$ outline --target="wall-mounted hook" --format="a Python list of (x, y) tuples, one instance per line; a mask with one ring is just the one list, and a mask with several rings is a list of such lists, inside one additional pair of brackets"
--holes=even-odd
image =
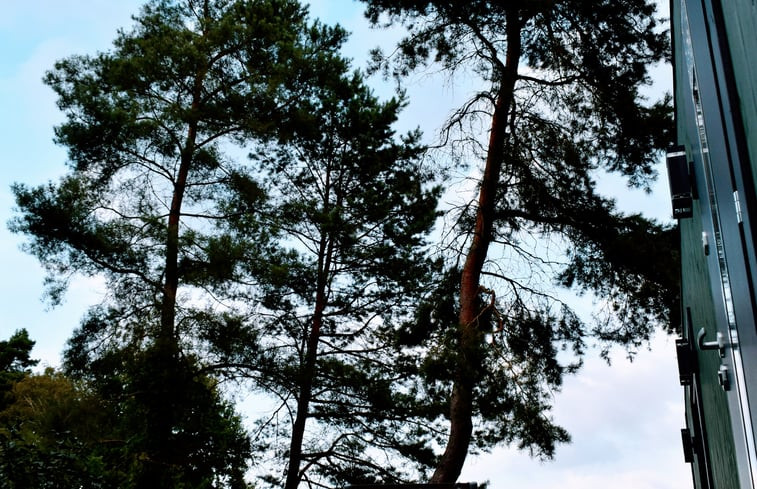
[(705, 336), (706, 336), (706, 332), (704, 328), (701, 328), (698, 333), (697, 338), (697, 343), (700, 350), (708, 350), (717, 349), (721, 358), (725, 358), (725, 336), (720, 332), (716, 332), (716, 341), (708, 342), (703, 341)]

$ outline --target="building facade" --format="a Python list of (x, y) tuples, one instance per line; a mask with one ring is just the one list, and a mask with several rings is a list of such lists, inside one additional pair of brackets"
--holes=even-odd
[(682, 338), (677, 343), (680, 376), (686, 399), (686, 427), (682, 431), (685, 458), (691, 465), (695, 488), (757, 489), (757, 295), (755, 285), (757, 274), (757, 92), (757, 39), (757, 2), (753, 0), (672, 0), (671, 5), (677, 146), (668, 153), (668, 165), (674, 211), (681, 233), (682, 289)]

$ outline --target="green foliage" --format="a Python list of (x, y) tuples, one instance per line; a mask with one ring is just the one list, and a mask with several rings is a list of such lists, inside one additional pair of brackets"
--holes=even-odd
[(656, 326), (672, 332), (680, 322), (676, 316), (679, 311), (678, 269), (674, 265), (680, 261), (678, 228), (654, 223), (638, 215), (617, 217), (611, 226), (603, 226), (601, 221), (587, 218), (576, 231), (575, 246), (570, 255), (571, 260), (557, 278), (565, 287), (577, 286), (584, 291), (590, 291), (609, 300), (611, 314), (619, 320), (597, 325), (593, 332), (601, 341), (618, 343), (628, 346), (632, 351), (650, 337)]
[(246, 487), (244, 477), (250, 456), (250, 441), (231, 405), (222, 401), (210, 378), (195, 373), (199, 368), (186, 358), (177, 358), (168, 350), (155, 345), (124, 365), (126, 380), (120, 389), (129, 396), (118, 404), (121, 418), (119, 427), (127, 441), (122, 451), (122, 457), (128, 457), (130, 464), (126, 470), (133, 487), (145, 487), (220, 488), (241, 489)]
[[(265, 189), (272, 206), (270, 226), (279, 230), (282, 246), (290, 249), (271, 262), (262, 282), (266, 312), (264, 334), (247, 334), (259, 345), (226, 358), (225, 362), (243, 366), (265, 391), (282, 400), (277, 409), (294, 413), (290, 422), (263, 423), (257, 443), (270, 453), (286, 453), (290, 475), (304, 466), (303, 473), (287, 480), (287, 488), (301, 481), (325, 481), (336, 484), (403, 480), (428, 466), (433, 458), (427, 442), (434, 437), (425, 427), (429, 419), (418, 413), (424, 403), (402, 393), (403, 379), (397, 375), (396, 352), (391, 346), (392, 332), (421, 295), (435, 264), (427, 258), (425, 237), (436, 218), (437, 188), (432, 187), (434, 169), (424, 163), (416, 132), (397, 137), (392, 128), (403, 102), (398, 99), (380, 103), (365, 85), (359, 73), (337, 72), (302, 101), (304, 116), (283, 142), (262, 148), (252, 156), (270, 173)], [(255, 239), (243, 217), (226, 222), (246, 239)], [(387, 467), (378, 461), (389, 453), (400, 457), (396, 467)], [(283, 484), (275, 474), (267, 474), (262, 478), (270, 485)]]
[[(628, 176), (634, 184), (642, 185), (653, 175), (656, 151), (668, 144), (672, 133), (670, 98), (649, 105), (640, 94), (639, 87), (649, 83), (648, 67), (665, 59), (669, 48), (668, 36), (657, 24), (655, 4), (645, 0), (608, 0), (516, 1), (494, 5), (489, 2), (399, 2), (395, 0), (366, 0), (368, 17), (376, 24), (387, 14), (391, 22), (403, 23), (411, 33), (400, 42), (397, 56), (393, 60), (383, 57), (380, 51), (373, 52), (378, 67), (399, 76), (433, 61), (452, 71), (471, 69), (486, 84), (477, 97), (484, 104), (493, 103), (507, 63), (518, 62), (516, 102), (520, 114), (511, 124), (517, 125), (520, 145), (531, 140), (538, 159), (554, 150), (554, 158), (570, 164), (569, 154), (591, 163)], [(508, 23), (517, 25), (521, 47), (518, 59), (506, 60)], [(470, 117), (472, 106), (468, 106), (458, 116)]]
[(104, 432), (110, 432), (109, 417), (102, 402), (90, 392), (75, 384), (58, 372), (48, 369), (42, 374), (30, 374), (15, 384), (12, 393), (13, 401), (0, 414), (0, 487), (7, 488), (37, 487), (42, 488), (72, 487), (93, 488), (118, 487), (119, 473), (105, 469), (103, 450), (99, 449)]
[(31, 367), (35, 366), (39, 360), (31, 360), (30, 354), (35, 342), (30, 339), (28, 333), (24, 328), (16, 331), (9, 339), (0, 341), (0, 371), (7, 373), (25, 373)]
[(12, 402), (12, 396), (11, 392), (15, 384), (24, 378), (30, 371), (29, 369), (37, 364), (40, 360), (34, 360), (30, 358), (31, 351), (35, 343), (29, 337), (28, 332), (24, 329), (16, 331), (9, 339), (0, 341), (0, 412)]
[[(553, 392), (560, 389), (564, 375), (574, 372), (580, 367), (580, 359), (568, 364), (565, 359), (583, 354), (585, 347), (581, 321), (572, 310), (563, 304), (552, 305), (548, 303), (511, 305), (507, 315), (499, 310), (503, 302), (488, 293), (482, 293), (482, 307), (479, 318), (480, 334), (475, 351), (465, 353), (475, 358), (466, 372), (467, 378), (474, 381), (473, 394), (476, 400), (473, 413), (476, 419), (472, 452), (489, 450), (502, 443), (512, 443), (538, 457), (547, 458), (553, 455), (557, 443), (569, 441), (570, 437), (564, 429), (556, 425), (548, 415), (553, 399)], [(427, 406), (437, 417), (446, 416), (449, 408), (450, 387), (455, 381), (462, 351), (458, 326), (460, 270), (452, 269), (439, 276), (437, 288), (420, 304), (414, 320), (398, 333), (397, 341), (406, 347), (409, 359), (415, 356), (423, 386), (419, 391), (427, 399)], [(424, 354), (417, 354), (422, 346)]]
[[(218, 379), (248, 377), (253, 388), (282, 399), (282, 405), (325, 434), (305, 440), (306, 454), (289, 456), (307, 470), (296, 479), (346, 480), (395, 479), (402, 474), (375, 461), (384, 450), (413, 455), (425, 465), (431, 461), (429, 450), (403, 431), (403, 412), (390, 406), (411, 406), (412, 395), (398, 404), (392, 354), (387, 344), (392, 329), (419, 295), (432, 264), (424, 257), (425, 235), (434, 221), (437, 190), (429, 188), (434, 175), (423, 165), (417, 132), (397, 137), (391, 128), (404, 101), (379, 102), (338, 52), (346, 32), (308, 21), (306, 11), (295, 1), (154, 1), (144, 6), (132, 29), (120, 32), (111, 50), (92, 56), (75, 56), (58, 62), (45, 80), (55, 91), (66, 121), (55, 129), (57, 142), (69, 150), (69, 172), (59, 181), (36, 187), (14, 185), (18, 212), (10, 228), (29, 237), (27, 248), (49, 270), (49, 296), (55, 303), (73, 274), (105, 277), (108, 293), (103, 303), (92, 308), (70, 340), (65, 355), (65, 373), (93, 390), (119, 418), (111, 423), (116, 444), (102, 455), (108, 470), (119, 470), (127, 487), (241, 487), (250, 445), (230, 407), (222, 402), (214, 385)], [(282, 456), (260, 471), (280, 481)], [(277, 444), (279, 439), (262, 432), (255, 444)], [(375, 443), (359, 436), (364, 427), (376, 435)], [(307, 396), (313, 403), (295, 404)]]
[[(438, 215), (435, 207), (440, 192), (417, 131), (397, 136), (392, 127), (405, 100), (379, 101), (338, 53), (346, 33), (309, 20), (305, 9), (293, 0), (152, 0), (136, 16), (133, 28), (119, 33), (111, 51), (61, 60), (46, 77), (67, 120), (56, 128), (56, 141), (67, 148), (69, 172), (59, 180), (37, 187), (14, 184), (18, 212), (9, 227), (28, 237), (27, 249), (46, 267), (49, 298), (56, 304), (71, 276), (103, 276), (109, 294), (82, 319), (65, 352), (65, 374), (24, 377), (32, 344), (26, 335), (0, 344), (0, 361), (8, 357), (0, 382), (19, 390), (0, 415), (2, 460), (24, 460), (23, 466), (1, 462), (10, 487), (49, 487), (54, 473), (69, 487), (240, 488), (250, 458), (264, 486), (390, 482), (422, 478), (436, 463), (452, 396), (467, 389), (473, 402), (465, 421), (473, 431), (473, 450), (487, 449), (505, 441), (548, 458), (569, 435), (548, 417), (553, 395), (566, 373), (576, 371), (589, 336), (638, 347), (675, 300), (675, 279), (648, 254), (673, 249), (673, 231), (637, 216), (625, 216), (596, 191), (596, 171), (618, 172), (640, 187), (653, 177), (654, 151), (668, 142), (670, 101), (648, 104), (639, 96), (648, 65), (661, 59), (667, 47), (646, 0), (471, 2), (368, 1), (368, 14), (377, 22), (381, 13), (407, 24), (410, 36), (399, 44), (398, 63), (379, 66), (401, 75), (433, 61), (453, 71), (465, 68), (480, 77), (484, 87), (444, 127), (448, 135), (493, 114), (503, 130), (493, 133), (492, 146), (482, 152), (478, 135), (456, 133), (454, 155), (498, 166), (491, 207), (470, 205), (457, 215), (458, 239), (447, 248), (462, 250), (474, 235), (502, 253), (500, 260), (481, 258), (473, 322), (461, 325), (461, 283), (467, 267), (452, 255), (445, 268), (428, 257), (427, 235)], [(241, 379), (279, 403), (260, 420), (251, 439), (217, 386), (220, 379)], [(553, 282), (601, 295), (611, 305), (605, 322), (593, 330), (549, 291)], [(559, 259), (544, 257), (535, 236), (569, 248)], [(474, 233), (471, 227), (484, 216), (492, 229)], [(54, 399), (47, 407), (27, 400)]]
[[(344, 73), (348, 63), (337, 54), (346, 32), (310, 21), (302, 5), (291, 0), (231, 1), (154, 0), (145, 5), (130, 29), (119, 32), (111, 50), (92, 56), (73, 56), (58, 62), (44, 80), (56, 93), (66, 120), (56, 128), (56, 141), (67, 148), (69, 172), (58, 181), (37, 187), (14, 185), (18, 211), (10, 229), (28, 237), (27, 249), (48, 269), (48, 292), (53, 304), (60, 300), (68, 279), (77, 275), (104, 277), (108, 292), (102, 304), (92, 308), (70, 341), (65, 355), (66, 373), (90, 386), (119, 417), (114, 425), (120, 444), (106, 461), (125, 474), (124, 485), (136, 487), (242, 487), (250, 444), (231, 408), (222, 401), (210, 373), (231, 375), (234, 370), (213, 368), (214, 352), (244, 349), (243, 334), (253, 335), (258, 323), (245, 324), (259, 305), (257, 281), (269, 282), (284, 274), (289, 254), (276, 244), (278, 229), (267, 222), (270, 211), (259, 164), (242, 156), (253, 148), (270, 141), (288, 141), (308, 110), (300, 103), (335, 73)], [(244, 234), (226, 224), (244, 222)]]
[[(552, 457), (556, 442), (567, 441), (567, 433), (549, 418), (553, 391), (558, 390), (564, 374), (576, 371), (587, 340), (594, 338), (604, 345), (621, 343), (632, 351), (648, 339), (656, 326), (668, 324), (677, 299), (675, 231), (637, 215), (626, 216), (597, 191), (597, 181), (605, 171), (624, 175), (631, 186), (648, 188), (661, 150), (669, 144), (672, 128), (670, 96), (650, 103), (639, 91), (649, 83), (648, 66), (665, 60), (669, 47), (666, 33), (658, 27), (654, 4), (647, 0), (588, 0), (481, 2), (366, 0), (367, 16), (375, 23), (403, 24), (408, 32), (391, 58), (376, 49), (373, 67), (400, 78), (417, 69), (434, 64), (452, 73), (475, 74), (480, 83), (474, 96), (453, 114), (442, 130), (444, 138), (460, 160), (480, 165), (478, 201), (465, 207), (454, 217), (457, 228), (449, 270), (418, 315), (417, 323), (403, 339), (410, 348), (426, 350), (425, 371), (430, 390), (451, 401), (452, 436), (432, 482), (454, 482), (461, 469), (470, 437), (470, 450), (487, 449), (499, 443), (514, 443), (540, 456)], [(554, 290), (556, 284), (595, 294), (604, 307), (595, 325), (576, 315)], [(469, 132), (470, 127), (490, 127), (488, 146), (482, 146), (479, 134)], [(469, 289), (454, 285), (454, 275)], [(464, 319), (462, 311), (474, 311)]]
[[(153, 2), (146, 5), (133, 30), (120, 33), (113, 50), (93, 57), (77, 56), (58, 62), (45, 80), (55, 90), (68, 121), (56, 128), (57, 141), (69, 150), (71, 172), (59, 182), (33, 188), (17, 183), (14, 188), (20, 213), (10, 228), (31, 238), (27, 248), (49, 269), (52, 298), (57, 300), (70, 270), (86, 275), (105, 274), (114, 293), (132, 296), (146, 308), (162, 290), (168, 247), (166, 221), (174, 201), (182, 205), (178, 258), (180, 279), (199, 287), (216, 285), (224, 279), (237, 278), (239, 264), (258, 255), (266, 255), (264, 234), (252, 242), (233, 242), (231, 236), (219, 236), (214, 223), (228, 213), (245, 211), (219, 207), (218, 201), (237, 193), (258, 212), (265, 194), (256, 189), (257, 168), (223, 151), (232, 145), (244, 147), (255, 141), (281, 135), (278, 127), (295, 125), (300, 113), (297, 103), (323, 75), (319, 70), (340, 69), (344, 62), (333, 54), (343, 41), (344, 31), (308, 24), (304, 10), (294, 1), (257, 2), (241, 1), (211, 3), (201, 12), (193, 2)], [(183, 187), (177, 179), (183, 162), (189, 171)], [(257, 212), (245, 215), (250, 225)]]
[[(128, 366), (136, 372), (128, 376), (131, 384), (122, 386), (122, 392), (135, 392), (127, 399), (104, 399), (85, 382), (73, 381), (60, 372), (48, 369), (41, 375), (32, 374), (15, 384), (13, 391), (14, 402), (0, 413), (0, 474), (7, 488), (35, 487), (134, 488), (150, 487), (245, 488), (244, 473), (250, 454), (249, 441), (231, 407), (221, 400), (207, 378), (188, 376), (192, 368), (172, 366), (149, 352), (141, 358), (131, 360)], [(164, 439), (157, 433), (171, 425), (170, 450), (161, 450), (155, 446)], [(160, 459), (170, 452), (171, 460)], [(170, 376), (169, 383), (159, 375)], [(172, 387), (167, 393), (165, 385)]]

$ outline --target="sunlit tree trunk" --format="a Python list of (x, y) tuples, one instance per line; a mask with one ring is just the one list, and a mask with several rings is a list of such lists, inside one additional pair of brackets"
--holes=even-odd
[(492, 239), (492, 232), (497, 196), (507, 140), (507, 121), (512, 107), (519, 60), (521, 52), (520, 39), (520, 20), (516, 11), (510, 10), (507, 21), (507, 54), (492, 118), (485, 167), (480, 183), (474, 230), (461, 275), (459, 313), (459, 348), (452, 394), (450, 400), (450, 433), (444, 453), (431, 479), (431, 483), (452, 483), (457, 480), (463, 467), (471, 443), (473, 411), (473, 390), (482, 367), (479, 353), (484, 333), (479, 327), (477, 319), (481, 312), (480, 289), (480, 277)]

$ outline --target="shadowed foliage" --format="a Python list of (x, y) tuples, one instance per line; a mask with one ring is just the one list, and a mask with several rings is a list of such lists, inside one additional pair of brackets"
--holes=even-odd
[[(408, 30), (390, 58), (375, 50), (375, 67), (399, 78), (432, 65), (440, 66), (450, 74), (476, 75), (479, 90), (446, 121), (442, 136), (458, 160), (478, 168), (476, 196), (455, 215), (449, 273), (441, 283), (443, 303), (430, 306), (431, 318), (419, 318), (428, 331), (413, 335), (428, 349), (429, 381), (449, 404), (449, 437), (431, 482), (456, 482), (469, 451), (511, 442), (540, 456), (552, 457), (556, 443), (569, 440), (566, 432), (549, 419), (553, 391), (559, 389), (564, 374), (576, 370), (559, 351), (567, 348), (580, 358), (589, 337), (634, 348), (646, 341), (656, 325), (666, 324), (677, 295), (674, 246), (672, 229), (637, 216), (625, 216), (597, 191), (597, 179), (605, 172), (622, 174), (632, 186), (646, 187), (654, 174), (654, 163), (670, 141), (672, 123), (669, 97), (649, 104), (639, 92), (649, 82), (648, 67), (666, 58), (667, 36), (657, 25), (652, 1), (520, 0), (499, 3), (481, 2), (366, 0), (368, 18), (376, 25), (400, 24)], [(555, 283), (595, 294), (605, 306), (596, 325), (587, 323), (556, 295)], [(478, 127), (488, 128), (488, 139), (484, 141)]]

